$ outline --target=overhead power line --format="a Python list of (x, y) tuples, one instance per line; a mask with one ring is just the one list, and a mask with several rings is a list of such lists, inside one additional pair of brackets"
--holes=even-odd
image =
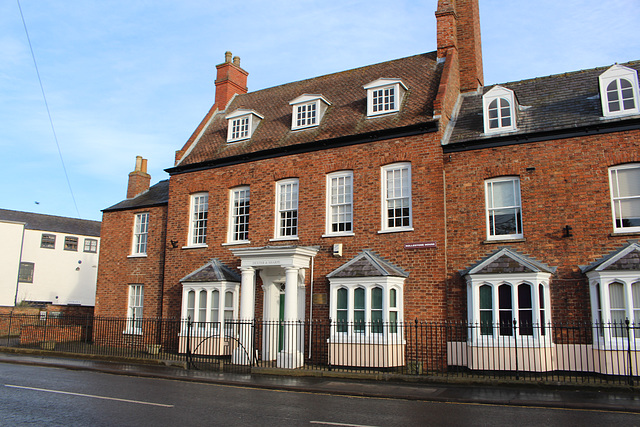
[(52, 130), (54, 139), (59, 155), (63, 170), (78, 218), (81, 217), (78, 208), (69, 178), (59, 143), (50, 111), (47, 100), (38, 68), (36, 59), (29, 35), (26, 23), (19, 0), (17, 2), (24, 28), (37, 75), (49, 120)]

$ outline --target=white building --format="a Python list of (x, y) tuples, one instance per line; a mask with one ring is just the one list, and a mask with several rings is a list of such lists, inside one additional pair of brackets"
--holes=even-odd
[(24, 212), (0, 209), (0, 235), (4, 239), (0, 252), (0, 306), (13, 306), (22, 303), (93, 306), (95, 302), (95, 296), (100, 240), (101, 222)]

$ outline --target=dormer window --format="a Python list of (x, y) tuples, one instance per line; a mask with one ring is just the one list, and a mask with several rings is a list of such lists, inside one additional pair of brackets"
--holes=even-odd
[(637, 71), (633, 69), (619, 65), (614, 65), (599, 76), (600, 90), (603, 112), (604, 117), (613, 117), (631, 114), (638, 114), (640, 111), (638, 107), (638, 80)]
[(292, 130), (296, 130), (301, 129), (318, 126), (328, 106), (331, 105), (322, 95), (316, 94), (304, 94), (291, 101), (289, 104), (293, 106), (292, 117)]
[(260, 122), (264, 117), (252, 110), (239, 109), (226, 116), (228, 123), (228, 131), (227, 142), (233, 142), (250, 139), (254, 131)]
[(407, 88), (400, 79), (380, 78), (362, 87), (367, 90), (367, 116), (375, 116), (399, 111), (401, 103)]
[(484, 128), (484, 133), (496, 133), (516, 130), (515, 101), (514, 92), (501, 86), (496, 86), (483, 95), (483, 106)]

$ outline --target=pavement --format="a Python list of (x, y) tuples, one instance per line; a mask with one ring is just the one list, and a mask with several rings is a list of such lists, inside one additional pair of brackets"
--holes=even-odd
[(47, 355), (8, 353), (0, 352), (0, 363), (10, 363), (61, 368), (75, 370), (86, 370), (112, 374), (209, 383), (231, 386), (367, 397), (426, 401), (556, 408), (609, 411), (620, 411), (640, 413), (640, 392), (628, 390), (589, 387), (561, 388), (528, 386), (511, 386), (467, 384), (453, 384), (360, 380), (320, 377), (245, 374), (226, 373), (192, 370), (174, 366), (126, 363), (107, 361), (55, 357)]

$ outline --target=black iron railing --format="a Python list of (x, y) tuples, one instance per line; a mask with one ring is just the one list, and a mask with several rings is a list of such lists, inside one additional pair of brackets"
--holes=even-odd
[(516, 321), (506, 324), (471, 324), (464, 322), (426, 322), (417, 320), (402, 322), (332, 322), (328, 320), (301, 321), (227, 320), (223, 322), (194, 322), (189, 319), (118, 318), (62, 315), (43, 312), (38, 315), (0, 315), (0, 346), (44, 349), (48, 351), (116, 357), (154, 359), (178, 362), (191, 369), (243, 372), (258, 368), (276, 368), (310, 370), (329, 370), (348, 373), (356, 372), (430, 376), (442, 380), (454, 377), (492, 378), (573, 383), (577, 382), (637, 384), (639, 379), (640, 349), (640, 328), (629, 321), (607, 324), (578, 323), (574, 324), (519, 325)]

